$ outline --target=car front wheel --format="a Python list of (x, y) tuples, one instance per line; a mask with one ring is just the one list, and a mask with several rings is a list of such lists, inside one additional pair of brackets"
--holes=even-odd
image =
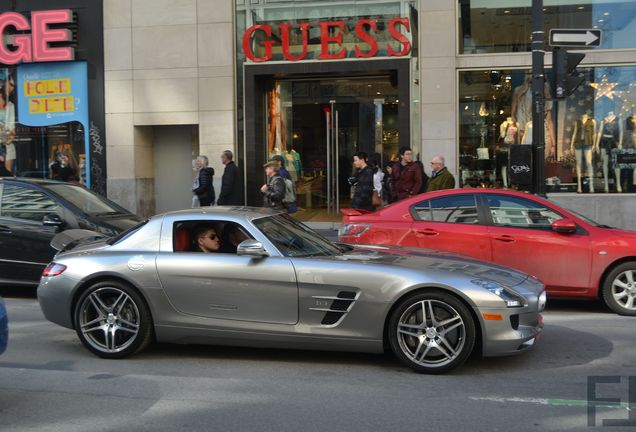
[(605, 280), (602, 290), (603, 299), (610, 309), (621, 315), (632, 316), (636, 316), (636, 262), (627, 262), (618, 266), (611, 271)]
[(441, 292), (430, 292), (417, 294), (402, 300), (394, 310), (389, 319), (389, 340), (392, 350), (401, 361), (417, 372), (434, 374), (446, 372), (462, 364), (468, 357), (472, 351), (475, 343), (476, 335), (475, 323), (467, 307), (455, 297), (449, 294)]
[(79, 338), (86, 347), (95, 354), (103, 358), (113, 359), (126, 357), (144, 349), (152, 340), (152, 324), (150, 314), (146, 304), (137, 292), (125, 284), (115, 281), (106, 281), (95, 284), (85, 291), (80, 298), (75, 311), (75, 327)]

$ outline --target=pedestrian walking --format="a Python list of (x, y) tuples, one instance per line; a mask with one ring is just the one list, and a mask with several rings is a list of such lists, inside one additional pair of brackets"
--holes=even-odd
[(372, 203), (372, 195), (374, 191), (374, 173), (372, 168), (368, 164), (368, 155), (364, 152), (358, 152), (353, 157), (353, 163), (356, 169), (356, 173), (348, 179), (354, 190), (351, 204), (351, 208), (371, 211), (375, 210)]
[(408, 147), (405, 146), (400, 148), (399, 152), (401, 160), (393, 165), (392, 173), (393, 195), (396, 201), (404, 199), (420, 193), (422, 182), (422, 176), (420, 168), (417, 164), (413, 162), (413, 151)]
[(216, 197), (213, 183), (214, 169), (208, 166), (209, 162), (208, 157), (200, 154), (195, 161), (195, 169), (198, 171), (198, 175), (194, 182), (192, 191), (199, 201), (200, 206), (210, 206), (214, 204)]
[(278, 161), (269, 161), (263, 166), (265, 169), (265, 173), (267, 177), (267, 183), (262, 186), (260, 190), (263, 194), (263, 206), (277, 210), (284, 210), (285, 208), (283, 201), (285, 194), (286, 187), (285, 185), (285, 181), (279, 174), (280, 167)]
[(221, 160), (225, 167), (223, 172), (221, 190), (217, 201), (217, 205), (231, 205), (235, 206), (243, 204), (243, 179), (240, 170), (233, 160), (233, 153), (229, 150), (225, 150), (221, 156)]
[(445, 161), (444, 157), (440, 155), (436, 155), (431, 159), (432, 175), (428, 183), (427, 192), (446, 189), (453, 189), (455, 186), (455, 180), (452, 174), (447, 169), (445, 166)]
[(298, 210), (296, 200), (296, 190), (295, 183), (292, 176), (289, 172), (285, 167), (285, 159), (280, 155), (274, 155), (269, 161), (275, 161), (279, 163), (279, 176), (285, 180), (286, 192), (283, 202), (287, 210), (290, 214), (296, 213)]

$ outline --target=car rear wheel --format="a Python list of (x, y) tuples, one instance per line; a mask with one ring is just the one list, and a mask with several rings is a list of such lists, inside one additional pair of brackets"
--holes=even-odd
[(611, 271), (605, 280), (602, 291), (603, 299), (610, 309), (621, 315), (636, 316), (636, 262), (627, 262), (618, 266)]
[(75, 327), (79, 338), (86, 347), (95, 354), (103, 358), (113, 359), (126, 357), (144, 349), (152, 341), (152, 323), (149, 311), (144, 301), (137, 292), (125, 284), (115, 281), (105, 281), (93, 285), (82, 294), (75, 310)]
[(441, 292), (430, 292), (417, 294), (402, 300), (394, 310), (389, 319), (389, 340), (392, 350), (401, 361), (417, 372), (434, 374), (446, 372), (460, 365), (468, 358), (474, 347), (476, 336), (475, 323), (467, 307), (455, 297), (449, 294)]

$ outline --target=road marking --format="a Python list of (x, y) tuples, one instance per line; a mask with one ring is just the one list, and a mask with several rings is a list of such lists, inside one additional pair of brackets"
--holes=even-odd
[(514, 397), (510, 398), (502, 397), (469, 397), (469, 399), (477, 401), (486, 401), (504, 403), (512, 402), (533, 404), (537, 405), (558, 406), (594, 406), (598, 408), (615, 408), (631, 410), (632, 409), (636, 409), (636, 404), (632, 404), (624, 402), (618, 403), (614, 403), (590, 402), (586, 400), (551, 399), (545, 398), (526, 398)]

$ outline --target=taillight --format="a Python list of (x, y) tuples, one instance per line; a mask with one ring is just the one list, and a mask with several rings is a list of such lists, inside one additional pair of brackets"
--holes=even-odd
[(66, 270), (67, 266), (53, 262), (52, 262), (43, 270), (42, 275), (42, 277), (52, 277), (57, 276), (64, 272)]
[(370, 225), (365, 223), (351, 223), (343, 225), (339, 230), (338, 233), (339, 238), (346, 237), (351, 237), (355, 238), (359, 237), (367, 231), (370, 227)]

